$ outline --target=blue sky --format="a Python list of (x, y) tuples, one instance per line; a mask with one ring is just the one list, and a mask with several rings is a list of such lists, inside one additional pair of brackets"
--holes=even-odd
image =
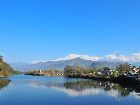
[(140, 50), (140, 0), (0, 0), (0, 40), (0, 54), (4, 56), (5, 60), (8, 62), (30, 62), (36, 60), (49, 60), (58, 58), (66, 55), (71, 53), (93, 55), (100, 56), (112, 53), (115, 50), (127, 55), (132, 53), (139, 52)]

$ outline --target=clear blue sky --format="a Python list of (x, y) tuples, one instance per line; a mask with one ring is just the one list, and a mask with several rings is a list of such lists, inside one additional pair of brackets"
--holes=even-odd
[(92, 55), (96, 55), (100, 56), (109, 54), (116, 49), (124, 54), (129, 54), (140, 51), (140, 0), (0, 0), (0, 52), (4, 57), (6, 61), (11, 62), (29, 62), (35, 60), (49, 60), (64, 56), (71, 53)]

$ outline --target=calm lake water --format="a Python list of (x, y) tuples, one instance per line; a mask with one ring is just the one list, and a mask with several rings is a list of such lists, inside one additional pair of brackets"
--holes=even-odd
[(5, 80), (0, 80), (0, 105), (140, 105), (140, 88), (132, 89), (131, 86), (129, 87), (119, 86), (121, 85), (105, 82), (95, 81), (91, 80), (79, 79), (72, 79), (61, 77), (51, 77), (33, 76), (17, 75)]

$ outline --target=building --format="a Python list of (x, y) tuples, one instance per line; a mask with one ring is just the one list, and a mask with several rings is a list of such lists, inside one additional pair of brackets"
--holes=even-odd
[(132, 71), (132, 73), (137, 74), (139, 73), (139, 68), (134, 68)]
[(107, 75), (111, 75), (113, 70), (102, 70), (104, 69), (100, 70), (96, 73), (99, 75), (103, 75), (101, 76)]
[(139, 72), (140, 69), (138, 68), (132, 68), (134, 69), (130, 71), (126, 74), (125, 75), (130, 78), (139, 78), (140, 77)]

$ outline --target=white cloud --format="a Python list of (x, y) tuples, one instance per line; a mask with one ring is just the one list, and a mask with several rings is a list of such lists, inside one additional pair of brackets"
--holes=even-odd
[(130, 56), (130, 60), (133, 61), (140, 61), (140, 52), (136, 53), (134, 53)]
[(117, 61), (132, 62), (140, 62), (140, 52), (136, 53), (135, 53), (125, 56), (127, 55), (122, 55), (117, 53), (109, 54), (111, 55), (99, 56), (95, 56), (83, 55), (73, 54), (69, 54), (68, 56), (57, 59), (56, 61), (63, 60), (68, 60), (73, 59), (79, 57), (82, 59), (96, 61), (101, 61), (99, 60), (106, 61)]
[(115, 61), (122, 61), (126, 62), (130, 60), (128, 56), (122, 55), (115, 55), (111, 54), (113, 55), (108, 55), (104, 56), (102, 60), (105, 60), (110, 61), (108, 60)]
[[(116, 61), (131, 62), (140, 62), (140, 52), (131, 54), (129, 55), (124, 55), (120, 54), (117, 52), (114, 53), (109, 55), (101, 56), (94, 56), (84, 55), (74, 54), (70, 54), (64, 57), (59, 58), (55, 60), (51, 60), (53, 61), (68, 60), (69, 60), (79, 57), (82, 59), (94, 61)], [(44, 60), (35, 60), (37, 61), (32, 61), (31, 64), (35, 64), (41, 62), (47, 62)]]
[(100, 57), (96, 56), (83, 55), (73, 54), (69, 54), (68, 56), (61, 58), (60, 58), (55, 61), (64, 60), (68, 60), (73, 59), (79, 57), (82, 59), (89, 60), (96, 61), (100, 59)]

